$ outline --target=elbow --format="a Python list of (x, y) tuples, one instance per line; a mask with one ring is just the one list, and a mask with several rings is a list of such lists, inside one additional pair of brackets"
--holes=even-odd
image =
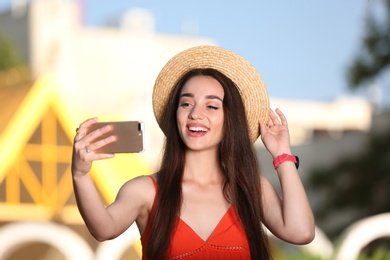
[(311, 226), (299, 227), (295, 226), (295, 228), (289, 230), (283, 235), (279, 236), (279, 238), (285, 241), (285, 242), (297, 245), (303, 245), (311, 243), (314, 240), (315, 236), (315, 225)]
[(303, 230), (299, 230), (301, 231), (295, 234), (300, 234), (292, 237), (296, 237), (290, 242), (297, 245), (303, 245), (311, 243), (314, 240), (315, 236), (315, 227), (314, 227)]
[(295, 226), (295, 231), (292, 233), (296, 234), (295, 238), (293, 243), (297, 245), (305, 245), (310, 243), (314, 240), (315, 236), (315, 232), (316, 228), (315, 224), (314, 217), (312, 219), (308, 219), (308, 220), (300, 224)]
[(103, 242), (107, 240), (108, 240), (108, 238), (100, 234), (95, 234), (97, 233), (90, 232), (91, 234), (95, 239), (96, 240), (99, 242)]
[(99, 242), (103, 242), (107, 240), (109, 240), (109, 239), (102, 236), (98, 236), (93, 234), (91, 235)]
[(315, 232), (314, 230), (310, 232), (307, 232), (301, 235), (300, 239), (298, 240), (296, 244), (299, 245), (303, 245), (311, 243), (314, 240), (315, 236)]
[(291, 244), (298, 245), (305, 245), (310, 243), (314, 240), (315, 236), (315, 232), (314, 227), (313, 229), (309, 229), (305, 230), (301, 229), (289, 232), (282, 234), (273, 233), (275, 236), (284, 241)]
[(103, 242), (109, 240), (114, 239), (116, 236), (111, 235), (113, 234), (98, 232), (90, 230), (90, 234), (99, 242)]
[(103, 242), (105, 241), (114, 239), (116, 237), (104, 236), (100, 236), (92, 234), (93, 237), (99, 242)]

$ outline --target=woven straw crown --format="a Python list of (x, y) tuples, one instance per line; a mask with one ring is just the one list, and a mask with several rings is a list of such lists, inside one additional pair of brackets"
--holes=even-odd
[(260, 135), (259, 120), (266, 122), (268, 118), (270, 105), (268, 93), (265, 85), (261, 77), (254, 67), (245, 59), (239, 55), (231, 51), (215, 46), (198, 46), (183, 51), (176, 55), (163, 67), (156, 80), (153, 92), (153, 108), (156, 119), (163, 132), (167, 133), (164, 124), (166, 113), (165, 113), (171, 92), (182, 77), (188, 72), (194, 69), (203, 68), (210, 68), (215, 69), (222, 73), (229, 78), (236, 84), (244, 104), (249, 128), (249, 135), (253, 144)]

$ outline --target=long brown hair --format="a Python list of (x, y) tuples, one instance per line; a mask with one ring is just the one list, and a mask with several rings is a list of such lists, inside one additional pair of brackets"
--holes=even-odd
[(164, 259), (168, 252), (170, 239), (172, 235), (176, 217), (180, 212), (182, 201), (182, 180), (185, 162), (185, 145), (181, 139), (177, 129), (176, 112), (179, 102), (179, 95), (184, 84), (192, 77), (198, 75), (210, 76), (218, 80), (224, 90), (224, 98), (223, 102), (224, 112), (224, 135), (219, 148), (219, 158), (222, 171), (224, 176), (223, 191), (225, 197), (233, 206), (245, 230), (250, 248), (252, 259), (270, 259), (268, 240), (262, 226), (263, 216), (258, 160), (249, 136), (249, 132), (243, 103), (237, 87), (231, 80), (215, 69), (195, 69), (183, 76), (171, 93), (170, 102), (167, 107), (165, 124), (167, 130), (161, 167), (157, 175), (158, 190), (155, 204), (154, 217), (148, 241), (146, 254), (148, 259)]

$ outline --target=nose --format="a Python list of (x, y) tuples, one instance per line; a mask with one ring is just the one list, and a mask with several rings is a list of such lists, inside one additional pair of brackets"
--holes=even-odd
[(194, 105), (190, 113), (189, 114), (189, 119), (195, 120), (198, 119), (203, 119), (204, 117), (204, 112), (202, 108), (198, 105)]

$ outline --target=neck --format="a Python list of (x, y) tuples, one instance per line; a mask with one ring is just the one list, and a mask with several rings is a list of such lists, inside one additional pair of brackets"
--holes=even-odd
[(186, 153), (186, 160), (184, 172), (184, 177), (183, 175), (184, 180), (189, 180), (194, 181), (200, 183), (206, 183), (218, 181), (222, 181), (221, 180), (222, 175), (217, 152), (201, 151), (192, 151), (188, 150)]

